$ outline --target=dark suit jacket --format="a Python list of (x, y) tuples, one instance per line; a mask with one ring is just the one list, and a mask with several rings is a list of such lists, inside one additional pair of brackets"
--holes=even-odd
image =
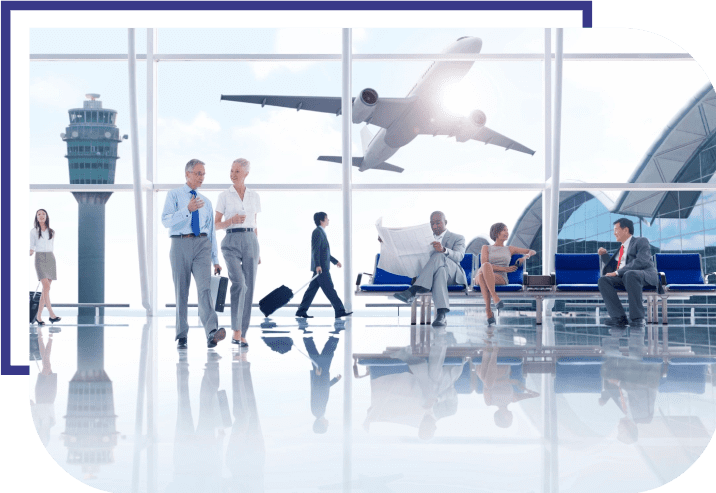
[(338, 262), (335, 258), (331, 256), (329, 243), (326, 235), (323, 229), (320, 226), (315, 228), (312, 234), (311, 245), (311, 271), (315, 272), (316, 268), (320, 266), (323, 272), (328, 272), (330, 268), (330, 263), (337, 264)]
[[(627, 271), (636, 270), (641, 270), (645, 272), (645, 280), (647, 284), (654, 286), (659, 286), (658, 274), (652, 259), (651, 251), (649, 242), (647, 238), (633, 236), (626, 254), (626, 260), (617, 272), (618, 276), (623, 276)], [(617, 265), (619, 250), (611, 257), (607, 254), (600, 256), (605, 265), (602, 270), (602, 275), (615, 271)]]

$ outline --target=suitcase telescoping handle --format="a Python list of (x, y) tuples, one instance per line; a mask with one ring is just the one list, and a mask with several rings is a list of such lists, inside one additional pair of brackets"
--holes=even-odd
[(294, 296), (304, 289), (311, 282), (317, 278), (319, 274), (317, 273), (313, 278), (306, 283), (294, 293)]

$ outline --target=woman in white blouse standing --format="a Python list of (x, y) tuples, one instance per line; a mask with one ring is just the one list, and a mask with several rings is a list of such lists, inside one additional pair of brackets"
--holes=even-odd
[(254, 287), (260, 255), (257, 233), (257, 213), (261, 211), (259, 195), (254, 191), (246, 188), (244, 182), (250, 170), (250, 162), (240, 157), (232, 163), (230, 178), (233, 184), (230, 188), (220, 194), (216, 205), (215, 222), (215, 229), (226, 229), (226, 235), (222, 242), (221, 247), (231, 282), (231, 320), (233, 333), (232, 342), (242, 348), (247, 348), (246, 333), (249, 327)]
[(56, 272), (56, 263), (53, 251), (53, 247), (55, 232), (50, 226), (50, 221), (49, 216), (44, 209), (39, 209), (36, 213), (34, 222), (34, 226), (30, 234), (30, 256), (36, 253), (35, 264), (38, 279), (42, 284), (43, 287), (36, 318), (38, 325), (43, 325), (46, 323), (40, 319), (45, 305), (50, 316), (49, 320), (53, 323), (61, 320), (61, 317), (56, 317), (51, 305), (49, 294), (51, 282), (57, 279)]

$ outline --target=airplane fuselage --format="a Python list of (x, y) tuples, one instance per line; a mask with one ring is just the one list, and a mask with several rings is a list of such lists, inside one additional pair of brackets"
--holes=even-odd
[[(411, 142), (421, 131), (430, 128), (432, 120), (441, 116), (442, 111), (437, 100), (441, 90), (447, 85), (458, 82), (464, 77), (473, 65), (475, 61), (436, 61), (431, 64), (408, 94), (407, 98), (415, 98), (415, 101), (405, 113), (399, 117), (387, 128), (381, 128), (368, 145), (364, 152), (364, 159), (358, 171), (364, 171), (375, 167), (384, 162), (392, 156), (403, 146)], [(471, 54), (480, 52), (482, 42), (479, 38), (465, 37), (458, 40), (443, 51), (443, 53), (464, 53)]]

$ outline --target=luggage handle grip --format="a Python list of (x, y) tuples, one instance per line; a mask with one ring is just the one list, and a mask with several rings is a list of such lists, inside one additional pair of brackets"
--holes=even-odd
[(311, 280), (310, 280), (306, 283), (294, 293), (294, 296), (304, 289), (311, 282), (317, 278), (319, 274), (318, 273), (314, 276), (313, 276)]

